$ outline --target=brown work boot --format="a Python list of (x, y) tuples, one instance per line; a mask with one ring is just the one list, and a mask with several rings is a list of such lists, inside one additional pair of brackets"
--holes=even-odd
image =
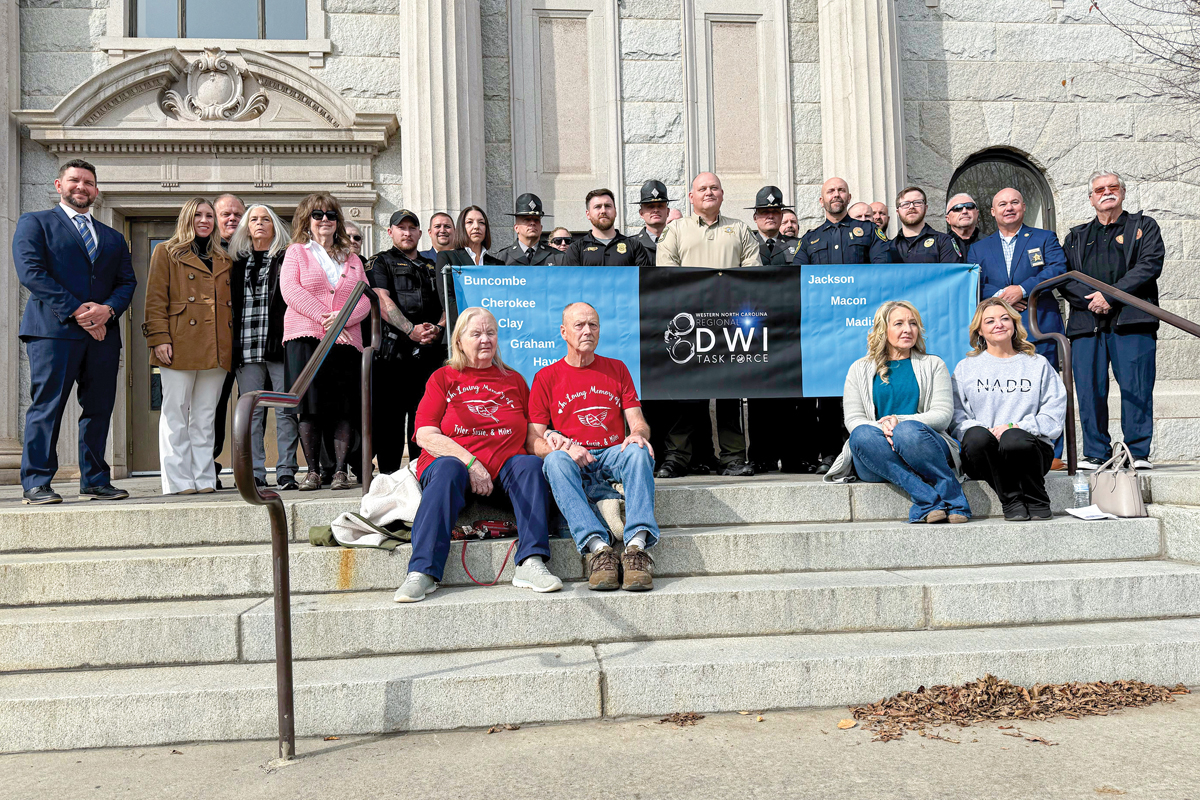
[(620, 561), (611, 546), (606, 545), (600, 549), (587, 555), (586, 559), (589, 589), (604, 591), (615, 590), (620, 586), (619, 575)]
[(651, 569), (653, 559), (641, 547), (630, 546), (625, 548), (621, 558), (623, 573), (623, 581), (621, 588), (626, 591), (647, 591), (653, 588)]

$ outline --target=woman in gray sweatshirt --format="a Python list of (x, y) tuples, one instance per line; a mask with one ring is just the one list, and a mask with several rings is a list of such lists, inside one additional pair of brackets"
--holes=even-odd
[(968, 477), (986, 481), (999, 496), (1006, 521), (1048, 520), (1053, 516), (1044, 480), (1053, 460), (1053, 443), (1063, 430), (1067, 395), (1061, 378), (1045, 358), (1037, 354), (1034, 345), (1028, 340), (1018, 312), (1005, 301), (991, 296), (980, 303), (970, 324), (969, 339), (974, 350), (953, 369), (954, 415), (952, 431), (961, 443), (961, 460)]

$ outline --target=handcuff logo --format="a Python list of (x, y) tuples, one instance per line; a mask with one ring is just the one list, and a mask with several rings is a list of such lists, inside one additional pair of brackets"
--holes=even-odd
[(666, 350), (673, 363), (683, 365), (694, 357), (696, 351), (695, 344), (686, 337), (695, 331), (696, 325), (693, 315), (685, 312), (680, 312), (674, 316), (668, 325), (665, 335)]

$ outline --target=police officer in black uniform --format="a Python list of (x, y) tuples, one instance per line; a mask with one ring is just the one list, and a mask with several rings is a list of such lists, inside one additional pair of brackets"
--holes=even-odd
[(662, 182), (655, 180), (648, 180), (641, 186), (639, 214), (646, 226), (635, 237), (646, 251), (652, 265), (656, 263), (657, 242), (666, 226), (670, 210), (667, 203), (675, 201), (668, 198), (666, 186)]
[(439, 296), (434, 262), (419, 252), (421, 230), (418, 216), (406, 209), (400, 209), (391, 216), (388, 229), (394, 246), (368, 259), (366, 266), (367, 280), (379, 295), (384, 331), (376, 358), (373, 382), (373, 410), (374, 446), (381, 475), (400, 469), (406, 439), (410, 460), (415, 460), (422, 451), (415, 441), (415, 414), (429, 376), (442, 365), (445, 355), (444, 333), (445, 316)]
[(892, 242), (892, 262), (897, 263), (932, 263), (939, 264), (964, 262), (965, 255), (952, 235), (934, 230), (925, 220), (927, 209), (927, 196), (920, 187), (910, 186), (901, 191), (897, 197), (897, 215), (901, 224), (900, 230)]
[(753, 218), (757, 229), (754, 234), (759, 243), (762, 265), (777, 266), (790, 265), (794, 259), (799, 238), (780, 235), (779, 230), (784, 210), (794, 208), (784, 204), (782, 193), (777, 186), (765, 186), (757, 193), (755, 206), (746, 210), (754, 210)]
[[(844, 179), (834, 177), (827, 180), (822, 186), (820, 202), (825, 211), (826, 221), (803, 235), (793, 261), (794, 265), (865, 264), (884, 264), (890, 261), (891, 245), (886, 236), (870, 221), (855, 220), (846, 214), (852, 198)], [(798, 471), (807, 471), (805, 465), (810, 465), (817, 474), (825, 474), (841, 450), (845, 438), (841, 396), (828, 398), (803, 398), (800, 404), (802, 411), (795, 429), (804, 431), (784, 447)]]
[(514, 229), (517, 234), (517, 241), (499, 254), (505, 265), (559, 265), (562, 253), (541, 241), (542, 227), (542, 217), (551, 216), (544, 212), (542, 201), (536, 194), (526, 193), (518, 197), (515, 211), (508, 215), (515, 217)]
[(587, 220), (591, 223), (591, 231), (572, 242), (563, 254), (561, 264), (571, 266), (635, 266), (648, 267), (654, 265), (639, 240), (621, 234), (614, 226), (617, 214), (614, 194), (609, 190), (603, 188), (590, 191), (585, 198)]

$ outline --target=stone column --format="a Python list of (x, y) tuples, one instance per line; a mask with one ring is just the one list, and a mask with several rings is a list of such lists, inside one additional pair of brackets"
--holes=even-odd
[(400, 15), (404, 40), (402, 45), (404, 69), (400, 137), (404, 205), (417, 213), (425, 227), (432, 212), (447, 211), (454, 216), (465, 205), (486, 203), (482, 47), (479, 0), (400, 0)]
[(0, 114), (4, 115), (0, 128), (0, 483), (18, 483), (22, 446), (20, 435), (20, 381), (19, 377), (20, 343), (18, 339), (20, 290), (11, 256), (11, 244), (16, 222), (20, 212), (20, 138), (19, 127), (10, 112), (20, 109), (20, 35), (17, 0), (0, 0), (0, 41), (6, 42), (5, 54), (0, 65)]
[(892, 207), (896, 193), (905, 185), (906, 170), (897, 25), (893, 0), (820, 0), (818, 8), (821, 86), (823, 163), (825, 177), (844, 177), (856, 201), (883, 201)]

